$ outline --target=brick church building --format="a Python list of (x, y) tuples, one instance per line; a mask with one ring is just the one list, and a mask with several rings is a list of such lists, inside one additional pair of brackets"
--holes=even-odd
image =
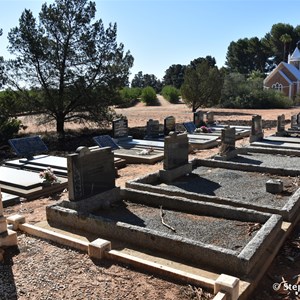
[(264, 88), (266, 89), (270, 88), (275, 89), (282, 92), (291, 99), (295, 99), (298, 94), (300, 95), (300, 49), (299, 51), (300, 46), (300, 42), (298, 42), (296, 47), (293, 53), (288, 55), (288, 63), (282, 62), (265, 78), (264, 83)]

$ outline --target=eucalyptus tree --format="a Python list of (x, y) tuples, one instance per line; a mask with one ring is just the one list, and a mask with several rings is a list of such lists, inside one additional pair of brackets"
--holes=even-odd
[(64, 135), (64, 124), (68, 121), (94, 121), (101, 123), (111, 120), (113, 112), (110, 107), (119, 96), (119, 89), (128, 84), (129, 69), (133, 66), (133, 58), (129, 51), (125, 52), (123, 43), (117, 44), (117, 24), (111, 24), (105, 29), (101, 19), (95, 21), (96, 3), (85, 0), (56, 0), (53, 4), (43, 4), (37, 21), (30, 10), (25, 9), (20, 18), (18, 26), (10, 30), (8, 37), (9, 43), (9, 50), (15, 58), (7, 62), (7, 73), (9, 77), (8, 85), (14, 90), (25, 92), (29, 90), (37, 91), (36, 97), (32, 97), (28, 100), (35, 110), (43, 112), (48, 120), (55, 120), (57, 133)]

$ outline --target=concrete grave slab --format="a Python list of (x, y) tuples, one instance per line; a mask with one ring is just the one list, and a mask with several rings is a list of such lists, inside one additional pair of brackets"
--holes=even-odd
[(3, 207), (6, 208), (6, 207), (16, 205), (14, 204), (20, 203), (20, 197), (16, 195), (11, 194), (3, 192), (2, 193), (2, 199)]

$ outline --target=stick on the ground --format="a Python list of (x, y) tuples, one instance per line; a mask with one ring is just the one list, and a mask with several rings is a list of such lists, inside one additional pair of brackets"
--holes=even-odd
[(161, 221), (163, 225), (175, 232), (177, 231), (171, 226), (165, 223), (163, 218), (164, 214), (162, 207), (161, 205), (160, 207), (160, 211)]

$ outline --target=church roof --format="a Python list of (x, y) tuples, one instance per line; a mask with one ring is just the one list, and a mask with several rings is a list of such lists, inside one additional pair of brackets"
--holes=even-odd
[[(283, 65), (294, 75), (297, 80), (300, 80), (300, 70), (296, 68), (293, 64), (289, 64), (285, 62), (282, 62)], [(299, 55), (300, 53), (298, 49)], [(300, 61), (300, 56), (299, 59)]]
[(290, 61), (300, 61), (300, 52), (297, 46), (294, 51), (290, 57)]

